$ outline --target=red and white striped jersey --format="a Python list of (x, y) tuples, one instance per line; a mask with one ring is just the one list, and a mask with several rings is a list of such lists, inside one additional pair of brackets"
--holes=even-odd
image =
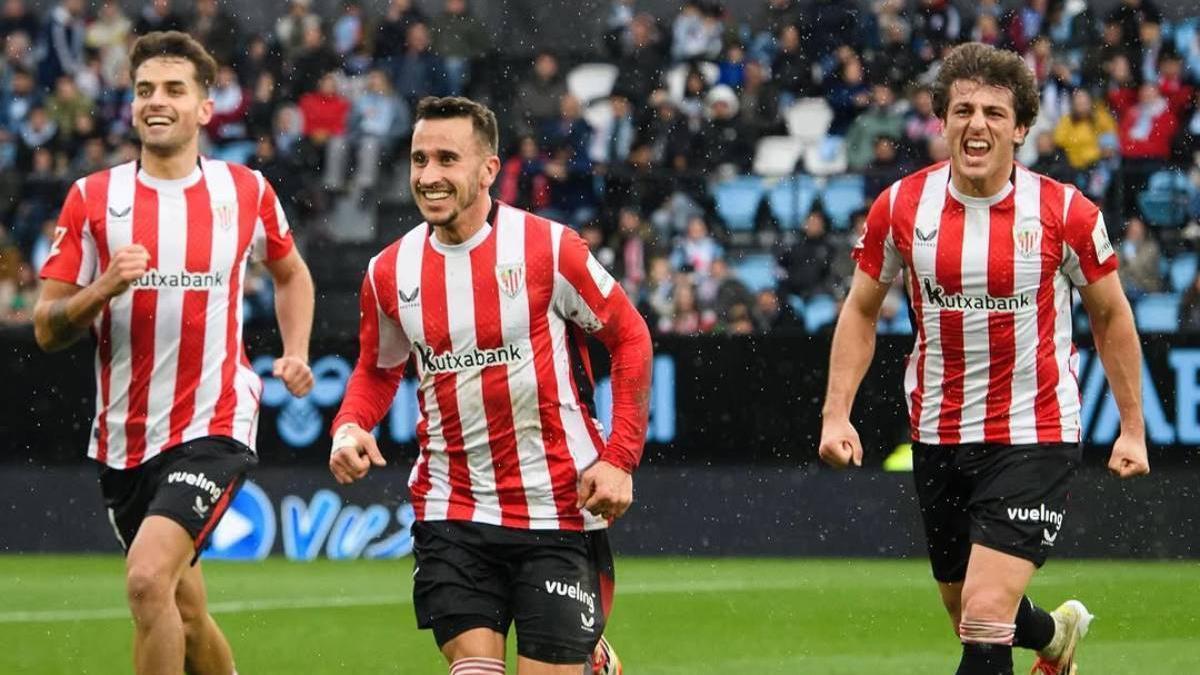
[(254, 448), (262, 382), (251, 368), (242, 344), (242, 291), (248, 257), (278, 259), (289, 253), (293, 245), (288, 224), (274, 192), (262, 175), (245, 167), (204, 158), (189, 177), (177, 180), (154, 179), (131, 162), (81, 178), (72, 185), (60, 215), (55, 243), (40, 276), (86, 287), (106, 270), (112, 251), (133, 243), (144, 245), (151, 256), (147, 273), (122, 294), (110, 300), (92, 328), (96, 338), (97, 409), (88, 456), (117, 469), (132, 468), (181, 443), (209, 435), (228, 436)]
[[(418, 520), (465, 520), (524, 529), (599, 529), (606, 521), (576, 507), (578, 475), (606, 449), (601, 426), (590, 409), (591, 377), (583, 334), (599, 331), (629, 304), (620, 288), (575, 233), (558, 224), (498, 203), (488, 224), (468, 241), (450, 247), (438, 241), (424, 223), (372, 258), (363, 286), (359, 365), (333, 426), (352, 420), (367, 428), (375, 423), (357, 402), (368, 387), (357, 380), (360, 372), (391, 371), (389, 397), (411, 356), (418, 380), (419, 418), (417, 432), (420, 454), (409, 476), (410, 497)], [(646, 430), (637, 429), (639, 451)]]
[(1075, 189), (1016, 165), (1013, 178), (998, 195), (984, 199), (962, 195), (950, 182), (950, 164), (941, 163), (898, 181), (876, 199), (869, 213), (864, 235), (853, 253), (861, 270), (881, 282), (890, 283), (903, 268), (916, 328), (914, 347), (906, 363), (905, 388), (913, 440), (930, 444), (989, 442), (1011, 444), (1080, 441), (1080, 399), (1077, 379), (1078, 359), (1072, 340), (1072, 288), (1091, 284), (1118, 267), (1100, 210)]

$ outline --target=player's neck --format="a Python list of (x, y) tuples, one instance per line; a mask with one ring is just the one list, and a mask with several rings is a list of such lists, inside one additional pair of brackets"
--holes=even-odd
[(175, 180), (185, 178), (192, 174), (198, 164), (199, 158), (198, 149), (193, 145), (171, 155), (165, 156), (143, 149), (140, 156), (140, 167), (148, 175), (155, 178), (167, 180)]
[(452, 246), (461, 244), (469, 240), (482, 229), (492, 208), (492, 200), (486, 192), (481, 190), (478, 198), (466, 209), (460, 213), (453, 224), (434, 228), (434, 236), (440, 243)]
[(952, 170), (950, 179), (955, 189), (961, 194), (972, 198), (989, 199), (1001, 193), (1012, 178), (1012, 169), (979, 179), (970, 179), (960, 171)]

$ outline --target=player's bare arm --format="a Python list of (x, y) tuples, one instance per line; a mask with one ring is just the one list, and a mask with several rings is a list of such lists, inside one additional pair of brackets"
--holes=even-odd
[(309, 344), (314, 310), (314, 286), (309, 270), (297, 251), (293, 248), (287, 255), (277, 260), (264, 262), (276, 285), (276, 313), (284, 349), (282, 357), (274, 361), (273, 374), (283, 382), (291, 394), (298, 397), (306, 395), (313, 387), (313, 378), (308, 363)]
[(74, 284), (52, 279), (45, 280), (34, 310), (35, 339), (40, 348), (49, 353), (67, 348), (83, 336), (110, 299), (124, 293), (132, 283), (144, 275), (149, 266), (149, 253), (142, 245), (132, 244), (116, 250), (103, 274), (89, 286), (82, 288)]
[(819, 449), (819, 458), (836, 468), (843, 468), (851, 464), (861, 466), (863, 451), (859, 437), (849, 418), (854, 397), (873, 356), (878, 314), (888, 291), (888, 285), (875, 280), (857, 268), (835, 329), (831, 350), (827, 393), (822, 412), (822, 431)]
[(1142, 355), (1133, 315), (1116, 273), (1110, 273), (1100, 279), (1079, 289), (1084, 306), (1089, 316), (1096, 347), (1119, 412), (1121, 430), (1118, 438), (1114, 444), (1108, 467), (1113, 474), (1123, 479), (1149, 473), (1141, 399), (1141, 371)]

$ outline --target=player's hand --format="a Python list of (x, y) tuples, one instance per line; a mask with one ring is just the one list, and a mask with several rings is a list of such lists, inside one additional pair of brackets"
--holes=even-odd
[(314, 381), (311, 370), (306, 361), (298, 357), (286, 355), (274, 361), (273, 366), (273, 375), (282, 381), (290, 393), (296, 397), (303, 397), (312, 389)]
[(148, 250), (140, 244), (130, 244), (117, 249), (112, 255), (108, 265), (100, 278), (98, 289), (107, 298), (113, 298), (125, 292), (133, 282), (139, 279), (148, 271), (150, 258)]
[(633, 502), (633, 485), (632, 476), (622, 469), (601, 459), (586, 469), (580, 477), (577, 488), (578, 495), (576, 506), (587, 510), (596, 516), (611, 520), (619, 517), (625, 513)]
[(378, 449), (375, 439), (369, 432), (354, 424), (343, 424), (335, 434), (329, 464), (331, 473), (340, 484), (349, 484), (366, 476), (371, 466), (386, 466), (386, 461)]
[(848, 419), (833, 419), (827, 418), (823, 420), (819, 452), (820, 459), (835, 468), (845, 468), (850, 465), (861, 466), (863, 451), (859, 435)]
[(1129, 435), (1122, 433), (1115, 442), (1108, 464), (1108, 468), (1112, 474), (1122, 479), (1148, 474), (1150, 470), (1144, 436), (1138, 435)]

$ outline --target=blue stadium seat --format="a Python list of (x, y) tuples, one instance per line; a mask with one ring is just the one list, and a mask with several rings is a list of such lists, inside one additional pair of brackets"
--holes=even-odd
[(1136, 304), (1135, 313), (1137, 326), (1140, 331), (1156, 333), (1173, 333), (1177, 331), (1178, 325), (1178, 308), (1180, 299), (1178, 294), (1148, 294), (1139, 299)]
[(1169, 277), (1171, 290), (1178, 292), (1186, 291), (1191, 285), (1196, 275), (1198, 264), (1198, 255), (1193, 252), (1179, 254), (1171, 259), (1169, 266)]
[(746, 285), (752, 292), (756, 293), (764, 289), (772, 289), (776, 287), (777, 281), (775, 271), (775, 260), (770, 254), (752, 254), (739, 261), (730, 263), (734, 275)]
[(772, 214), (779, 221), (781, 229), (790, 230), (800, 229), (817, 196), (817, 190), (814, 182), (810, 176), (799, 174), (779, 181), (771, 188), (767, 195), (769, 206)]
[(881, 334), (908, 335), (913, 334), (913, 327), (908, 310), (905, 308), (890, 320), (882, 321), (878, 324), (877, 332)]
[(865, 206), (864, 181), (863, 177), (858, 175), (845, 175), (830, 178), (820, 195), (822, 204), (831, 221), (832, 229), (844, 231), (848, 229), (851, 215)]
[(815, 333), (828, 324), (833, 323), (837, 317), (837, 302), (829, 295), (814, 295), (805, 302), (804, 324), (808, 333)]
[(755, 214), (766, 191), (762, 179), (755, 176), (740, 176), (717, 184), (714, 189), (714, 195), (717, 213), (724, 221), (730, 231), (748, 231), (753, 229)]
[(1166, 227), (1180, 226), (1186, 220), (1187, 212), (1193, 189), (1187, 176), (1179, 171), (1163, 170), (1152, 174), (1148, 182), (1148, 187), (1137, 195), (1138, 207), (1148, 225)]
[(790, 293), (787, 297), (787, 301), (792, 310), (797, 317), (803, 317), (805, 314), (805, 305), (802, 297)]

